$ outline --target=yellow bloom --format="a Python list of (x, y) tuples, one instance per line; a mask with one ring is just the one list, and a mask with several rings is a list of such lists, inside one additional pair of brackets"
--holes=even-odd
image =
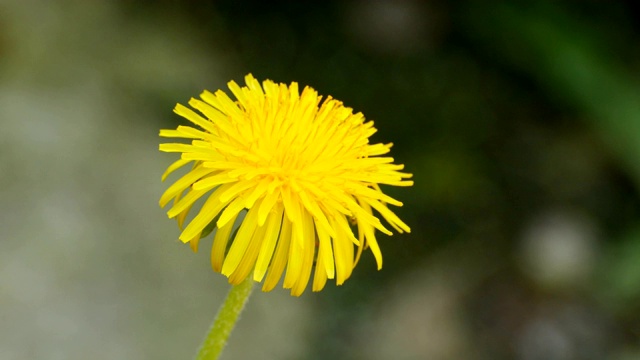
[[(369, 137), (376, 132), (371, 121), (367, 122), (361, 113), (354, 114), (339, 101), (328, 97), (323, 101), (316, 91), (306, 86), (301, 94), (295, 81), (289, 86), (266, 80), (262, 85), (250, 74), (245, 77), (246, 87), (241, 87), (232, 81), (227, 84), (237, 100), (233, 100), (220, 90), (213, 94), (205, 90), (200, 96), (202, 100), (192, 98), (188, 104), (200, 114), (178, 103), (173, 111), (199, 127), (179, 126), (174, 130), (160, 130), (161, 137), (192, 139), (191, 144), (167, 143), (160, 145), (160, 151), (181, 153), (181, 159), (170, 165), (162, 177), (163, 181), (170, 173), (191, 162), (193, 168), (170, 186), (160, 198), (162, 208), (173, 200), (168, 216), (176, 219), (182, 230), (180, 240), (190, 243), (195, 252), (200, 239), (216, 227), (211, 254), (212, 268), (230, 278), (229, 283), (238, 284), (253, 272), (253, 279), (258, 282), (264, 280), (263, 291), (271, 291), (284, 273), (284, 288), (291, 289), (291, 295), (299, 296), (305, 290), (315, 264), (313, 291), (320, 291), (328, 279), (335, 279), (339, 286), (351, 275), (363, 249), (370, 248), (380, 269), (382, 265), (382, 256), (374, 234), (376, 230), (392, 235), (373, 214), (373, 208), (398, 232), (410, 232), (409, 227), (387, 208), (387, 203), (400, 207), (402, 203), (384, 194), (377, 185), (412, 186), (411, 174), (399, 172), (405, 166), (393, 164), (393, 158), (378, 156), (388, 153), (392, 144), (369, 144)], [(195, 202), (208, 193), (207, 199), (184, 229), (183, 225)], [(244, 219), (236, 221), (245, 210)], [(237, 233), (232, 234), (237, 221)]]

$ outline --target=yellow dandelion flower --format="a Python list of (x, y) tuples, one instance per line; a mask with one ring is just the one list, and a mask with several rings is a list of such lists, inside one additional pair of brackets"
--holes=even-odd
[[(297, 83), (278, 84), (266, 79), (262, 85), (250, 74), (245, 77), (246, 86), (241, 87), (231, 80), (228, 85), (236, 100), (219, 90), (215, 94), (205, 90), (200, 96), (201, 100), (192, 98), (188, 103), (193, 110), (178, 103), (173, 111), (198, 127), (179, 126), (174, 130), (160, 130), (160, 137), (191, 139), (191, 143), (166, 143), (160, 145), (160, 151), (181, 153), (181, 159), (170, 165), (162, 177), (163, 181), (173, 171), (191, 162), (192, 168), (168, 188), (160, 198), (162, 208), (173, 200), (168, 216), (176, 219), (182, 230), (179, 238), (197, 251), (198, 242), (215, 227), (211, 256), (212, 268), (228, 277), (231, 284), (238, 284), (251, 274), (256, 282), (264, 281), (262, 291), (270, 291), (275, 287), (284, 273), (284, 288), (291, 289), (291, 294), (297, 296), (303, 293), (315, 268), (312, 291), (321, 291), (328, 279), (335, 279), (339, 286), (349, 278), (364, 248), (371, 249), (379, 270), (382, 266), (382, 256), (376, 238), (376, 229), (388, 235), (392, 234), (374, 214), (373, 209), (399, 232), (409, 232), (410, 228), (388, 208), (387, 204), (399, 206), (403, 203), (384, 194), (378, 185), (412, 186), (411, 174), (400, 172), (404, 166), (393, 164), (393, 158), (379, 156), (389, 153), (392, 144), (369, 144), (369, 137), (377, 131), (371, 122), (333, 98), (322, 99), (314, 89), (306, 86), (300, 94)], [(195, 216), (183, 227), (189, 213), (197, 199), (208, 195)]]

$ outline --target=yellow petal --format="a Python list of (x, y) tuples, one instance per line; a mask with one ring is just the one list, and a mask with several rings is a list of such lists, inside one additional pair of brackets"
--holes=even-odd
[(231, 219), (222, 227), (217, 229), (214, 237), (212, 249), (211, 254), (211, 258), (212, 268), (217, 272), (222, 272), (222, 266), (226, 253), (227, 244), (229, 240), (229, 237), (233, 229), (237, 217), (237, 213), (236, 216)]
[(179, 159), (170, 165), (162, 175), (161, 181), (165, 181), (166, 179), (171, 173), (185, 165), (192, 161), (189, 160)]
[(257, 226), (257, 209), (250, 209), (244, 219), (235, 237), (223, 264), (222, 273), (223, 275), (230, 276), (236, 269), (240, 263), (249, 245)]
[(262, 226), (266, 226), (265, 236), (256, 264), (254, 275), (254, 280), (260, 282), (266, 273), (269, 263), (273, 256), (281, 226), (283, 211), (282, 206), (278, 206), (275, 210), (268, 215), (266, 224)]
[(288, 254), (291, 241), (291, 221), (285, 216), (283, 216), (282, 226), (275, 254), (263, 285), (262, 291), (268, 292), (272, 290), (279, 281), (286, 265), (287, 265)]
[(314, 261), (315, 243), (315, 235), (313, 221), (311, 216), (307, 211), (303, 211), (303, 222), (304, 230), (303, 228), (305, 246), (302, 250), (302, 262), (299, 276), (291, 290), (291, 295), (296, 296), (300, 296), (304, 291), (309, 281)]

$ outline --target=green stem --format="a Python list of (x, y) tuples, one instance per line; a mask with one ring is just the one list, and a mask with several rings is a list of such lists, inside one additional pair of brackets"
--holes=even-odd
[(214, 360), (218, 359), (227, 342), (229, 336), (253, 289), (253, 281), (251, 276), (248, 276), (242, 283), (231, 288), (224, 303), (220, 309), (213, 323), (196, 356), (196, 360)]

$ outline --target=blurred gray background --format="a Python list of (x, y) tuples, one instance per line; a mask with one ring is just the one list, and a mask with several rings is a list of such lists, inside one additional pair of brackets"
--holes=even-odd
[(412, 359), (624, 360), (640, 358), (640, 8), (635, 1), (534, 1), (509, 4), (497, 1), (331, 1), (318, 3), (198, 1), (131, 2), (2, 0), (0, 10), (0, 359), (191, 359), (230, 285), (209, 267), (209, 241), (204, 240), (197, 255), (177, 240), (178, 228), (156, 204), (164, 188), (159, 177), (175, 156), (158, 153), (158, 130), (183, 124), (171, 109), (206, 89), (214, 91), (252, 71), (257, 78), (311, 85), (322, 94), (336, 97), (376, 122), (375, 142), (394, 142), (393, 156), (416, 176), (414, 188), (383, 189), (406, 204), (396, 212), (412, 227), (412, 234), (379, 239), (386, 265), (379, 273), (369, 252), (343, 287), (329, 283), (324, 291), (293, 298), (283, 289), (254, 294), (222, 358), (227, 359)]

